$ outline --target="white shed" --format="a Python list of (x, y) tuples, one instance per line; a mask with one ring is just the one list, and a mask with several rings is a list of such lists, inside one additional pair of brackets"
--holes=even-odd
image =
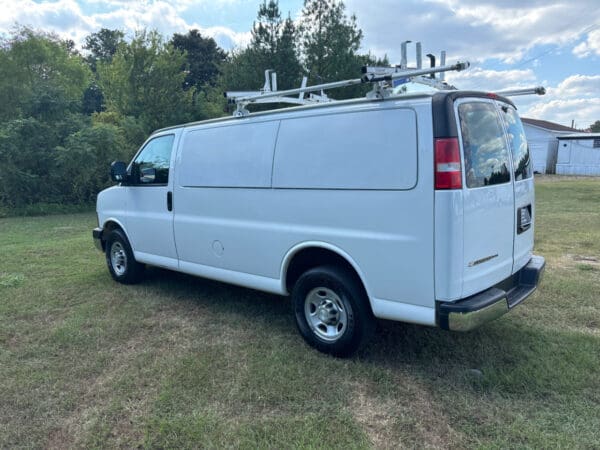
[(558, 158), (556, 168), (556, 174), (575, 175), (600, 176), (600, 133), (578, 133), (559, 137), (558, 138), (559, 145), (558, 150)]
[(558, 137), (571, 134), (577, 132), (578, 130), (548, 121), (525, 118), (522, 118), (525, 132), (530, 149), (534, 172), (542, 174), (550, 173), (551, 174), (555, 173), (558, 149)]

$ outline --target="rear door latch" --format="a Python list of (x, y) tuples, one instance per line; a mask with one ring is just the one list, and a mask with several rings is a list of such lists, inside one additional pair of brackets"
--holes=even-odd
[(517, 213), (517, 234), (521, 234), (527, 230), (531, 227), (532, 216), (531, 212), (532, 208), (531, 209), (531, 204), (518, 208)]

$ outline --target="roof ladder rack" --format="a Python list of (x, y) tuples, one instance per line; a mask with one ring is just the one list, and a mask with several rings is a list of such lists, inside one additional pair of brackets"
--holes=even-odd
[[(265, 85), (261, 91), (231, 91), (223, 93), (229, 102), (237, 106), (234, 116), (239, 117), (248, 115), (249, 111), (245, 108), (251, 104), (278, 103), (301, 104), (319, 103), (332, 101), (324, 92), (325, 90), (369, 83), (374, 83), (374, 90), (369, 93), (369, 98), (383, 98), (389, 96), (389, 83), (399, 79), (411, 79), (417, 77), (450, 71), (462, 71), (469, 67), (469, 62), (458, 62), (454, 65), (433, 67), (425, 69), (420, 68), (414, 69), (406, 69), (399, 67), (363, 67), (363, 75), (359, 78), (326, 83), (306, 87), (306, 76), (300, 88), (278, 91), (276, 87), (276, 78), (270, 70), (265, 71)], [(297, 93), (299, 97), (289, 97)], [(321, 94), (313, 94), (319, 90)], [(310, 94), (307, 98), (304, 94)]]

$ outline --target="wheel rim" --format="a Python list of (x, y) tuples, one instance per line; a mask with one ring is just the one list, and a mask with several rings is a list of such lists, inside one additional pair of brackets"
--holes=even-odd
[(115, 242), (111, 245), (110, 252), (110, 259), (112, 268), (117, 276), (122, 276), (126, 272), (127, 266), (127, 256), (125, 250), (123, 246), (120, 242)]
[(319, 287), (310, 291), (306, 296), (304, 310), (306, 320), (310, 328), (319, 338), (330, 342), (338, 340), (345, 332), (347, 325), (347, 313), (344, 305), (340, 298), (335, 292), (328, 288), (323, 287)]

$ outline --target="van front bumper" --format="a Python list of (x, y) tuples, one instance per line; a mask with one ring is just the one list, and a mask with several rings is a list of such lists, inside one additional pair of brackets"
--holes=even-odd
[(476, 328), (483, 324), (501, 316), (522, 302), (535, 291), (542, 277), (545, 267), (545, 259), (540, 256), (533, 256), (527, 265), (507, 279), (484, 291), (467, 298), (454, 302), (437, 302), (437, 318), (439, 326), (444, 329), (456, 331), (468, 331)]
[(92, 235), (93, 235), (94, 244), (99, 251), (104, 252), (103, 230), (103, 229), (98, 227), (98, 228), (93, 229)]

